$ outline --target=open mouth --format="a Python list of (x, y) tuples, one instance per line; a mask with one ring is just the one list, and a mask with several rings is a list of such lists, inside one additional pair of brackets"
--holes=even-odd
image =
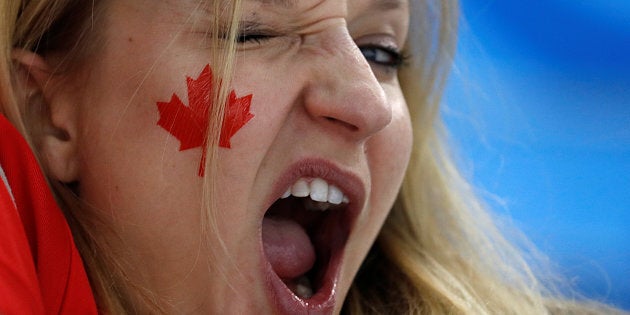
[(301, 312), (295, 306), (310, 313), (329, 313), (334, 305), (335, 288), (341, 264), (341, 258), (351, 227), (354, 216), (348, 209), (351, 201), (340, 189), (321, 178), (299, 178), (265, 213), (262, 226), (262, 237), (265, 256), (277, 279), (274, 278), (275, 286), (285, 286), (276, 294), (292, 295), (288, 298), (298, 305), (284, 309)]

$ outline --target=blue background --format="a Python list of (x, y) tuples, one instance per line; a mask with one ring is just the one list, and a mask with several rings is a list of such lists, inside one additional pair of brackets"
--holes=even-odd
[(579, 1), (575, 0), (462, 0), (463, 17), (460, 28), (460, 40), (456, 62), (446, 93), (442, 113), (447, 123), (465, 175), (471, 179), (486, 202), (500, 215), (509, 215), (513, 221), (556, 264), (556, 268), (581, 294), (630, 310), (630, 0)]

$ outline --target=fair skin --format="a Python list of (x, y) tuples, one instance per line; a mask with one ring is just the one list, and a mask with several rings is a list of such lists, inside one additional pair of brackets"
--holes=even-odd
[[(239, 44), (232, 87), (238, 96), (253, 94), (251, 112), (256, 116), (232, 137), (232, 149), (219, 149), (216, 208), (212, 210), (218, 224), (209, 245), (201, 244), (202, 178), (197, 175), (201, 149), (179, 151), (179, 141), (156, 124), (159, 117), (156, 102), (168, 101), (174, 92), (187, 104), (185, 76), (196, 78), (209, 60), (209, 48), (203, 45), (211, 20), (202, 10), (190, 15), (197, 1), (111, 1), (107, 4), (103, 48), (79, 73), (63, 80), (56, 76), (46, 77), (47, 69), (54, 67), (54, 56), (32, 73), (50, 105), (52, 126), (65, 132), (67, 137), (44, 136), (42, 148), (45, 163), (55, 179), (78, 183), (78, 195), (113, 228), (97, 232), (111, 244), (132, 282), (155, 291), (165, 308), (180, 313), (272, 313), (299, 306), (279, 306), (274, 300), (291, 299), (272, 285), (261, 234), (266, 211), (292, 183), (284, 183), (281, 179), (300, 171), (295, 164), (323, 171), (349, 198), (349, 204), (358, 207), (334, 273), (334, 304), (321, 310), (338, 312), (354, 277), (388, 213), (400, 187), (411, 149), (411, 125), (406, 104), (396, 77), (396, 67), (388, 65), (390, 53), (378, 47), (402, 49), (406, 39), (409, 15), (408, 1), (347, 0), (304, 0), (285, 7), (280, 1), (244, 1), (243, 21), (257, 21), (251, 35), (259, 38)], [(297, 176), (310, 181), (314, 176), (307, 172)], [(348, 205), (337, 211), (350, 211)]]

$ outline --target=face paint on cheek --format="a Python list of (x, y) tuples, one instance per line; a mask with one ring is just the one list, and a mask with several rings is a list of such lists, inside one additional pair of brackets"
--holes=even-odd
[[(157, 125), (163, 128), (180, 141), (180, 151), (196, 148), (202, 148), (202, 155), (198, 175), (204, 177), (205, 170), (206, 146), (208, 142), (207, 135), (209, 124), (209, 116), (213, 103), (213, 75), (209, 65), (207, 64), (197, 79), (187, 77), (187, 81), (189, 106), (184, 105), (180, 98), (174, 93), (169, 102), (157, 102), (160, 117)], [(220, 134), (219, 146), (225, 148), (231, 148), (230, 138), (250, 120), (255, 116), (250, 111), (252, 94), (238, 98), (233, 89), (228, 96)]]

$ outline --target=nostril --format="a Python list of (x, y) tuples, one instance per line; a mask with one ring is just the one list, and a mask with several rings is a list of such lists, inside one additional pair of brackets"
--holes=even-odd
[(357, 131), (360, 129), (358, 127), (354, 125), (349, 123), (342, 120), (337, 119), (332, 117), (325, 117), (325, 119), (335, 124), (341, 125), (342, 126), (353, 132)]

